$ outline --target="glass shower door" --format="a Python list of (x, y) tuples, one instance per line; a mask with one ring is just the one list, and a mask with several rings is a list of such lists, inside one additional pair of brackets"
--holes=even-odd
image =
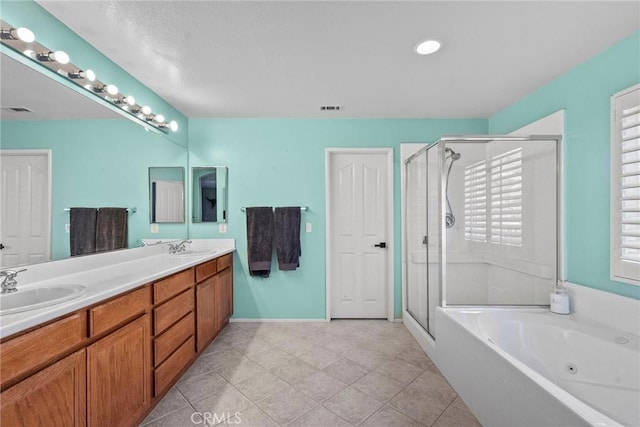
[(406, 217), (405, 221), (406, 227), (406, 257), (407, 309), (411, 315), (431, 336), (435, 338), (435, 308), (439, 305), (440, 297), (439, 225), (439, 208), (440, 170), (438, 158), (438, 150), (432, 147), (410, 158), (406, 165), (406, 204), (405, 209)]

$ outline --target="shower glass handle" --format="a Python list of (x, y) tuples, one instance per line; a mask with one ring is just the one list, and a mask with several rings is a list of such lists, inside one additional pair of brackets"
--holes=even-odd
[(386, 242), (382, 242), (378, 244), (374, 244), (374, 247), (386, 248)]

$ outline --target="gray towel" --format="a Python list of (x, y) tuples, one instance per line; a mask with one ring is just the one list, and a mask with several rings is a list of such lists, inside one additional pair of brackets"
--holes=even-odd
[(97, 209), (93, 208), (82, 208), (76, 207), (70, 209), (70, 256), (75, 256), (96, 253), (96, 231)]
[(96, 252), (100, 252), (126, 248), (128, 247), (128, 213), (126, 208), (100, 208), (97, 213), (96, 230)]
[(299, 258), (301, 255), (300, 230), (301, 222), (301, 212), (300, 207), (276, 207), (275, 212), (276, 253), (280, 270), (295, 270), (299, 265)]
[(270, 273), (273, 248), (274, 224), (273, 211), (271, 207), (254, 207), (246, 209), (248, 262), (249, 270), (251, 276), (268, 277)]

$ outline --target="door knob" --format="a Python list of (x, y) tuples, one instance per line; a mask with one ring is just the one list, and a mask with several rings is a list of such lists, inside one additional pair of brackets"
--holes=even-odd
[(386, 242), (382, 242), (378, 244), (375, 244), (374, 247), (386, 248)]
[(0, 250), (4, 249), (6, 247), (4, 245), (0, 243)]

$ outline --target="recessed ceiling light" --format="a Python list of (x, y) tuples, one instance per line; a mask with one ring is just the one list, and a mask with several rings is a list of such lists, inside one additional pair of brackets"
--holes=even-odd
[(418, 54), (422, 55), (426, 55), (434, 53), (438, 51), (441, 47), (441, 42), (434, 40), (426, 40), (416, 46), (415, 50)]

